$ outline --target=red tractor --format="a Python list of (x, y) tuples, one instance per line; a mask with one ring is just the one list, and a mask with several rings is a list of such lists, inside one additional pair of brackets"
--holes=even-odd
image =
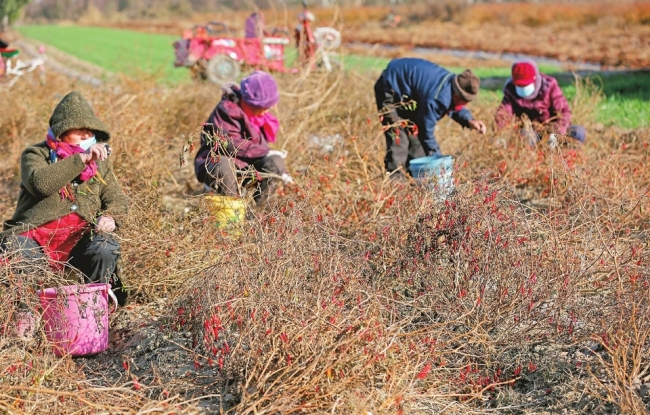
[(286, 30), (275, 29), (271, 32), (264, 32), (261, 36), (241, 38), (233, 37), (231, 32), (225, 23), (219, 22), (211, 22), (205, 25), (200, 25), (184, 32), (182, 38), (174, 43), (176, 59), (173, 66), (191, 68), (193, 77), (219, 83), (236, 80), (239, 76), (243, 66), (258, 69), (282, 72), (286, 72), (285, 61), (285, 46), (290, 43)]
[[(205, 25), (200, 25), (184, 32), (182, 38), (174, 43), (176, 60), (173, 64), (177, 67), (189, 67), (195, 79), (209, 80), (215, 83), (221, 83), (237, 80), (241, 73), (242, 67), (280, 72), (299, 72), (298, 68), (288, 69), (285, 65), (285, 48), (290, 42), (288, 29), (279, 29), (265, 30), (262, 14), (255, 11), (246, 21), (244, 38), (236, 37), (224, 22), (211, 22)], [(312, 31), (311, 24), (315, 19), (313, 14), (309, 11), (305, 0), (303, 12), (298, 15), (299, 24), (295, 29), (294, 34), (297, 50), (297, 64), (309, 70), (323, 69), (328, 72), (342, 67), (335, 51), (341, 44), (341, 36), (339, 31), (328, 27), (318, 27)]]

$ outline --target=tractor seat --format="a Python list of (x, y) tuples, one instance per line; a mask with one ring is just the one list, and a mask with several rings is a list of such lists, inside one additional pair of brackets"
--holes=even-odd
[(6, 47), (8, 48), (0, 48), (0, 55), (4, 58), (12, 58), (18, 55), (19, 54), (19, 50), (14, 48), (10, 48)]

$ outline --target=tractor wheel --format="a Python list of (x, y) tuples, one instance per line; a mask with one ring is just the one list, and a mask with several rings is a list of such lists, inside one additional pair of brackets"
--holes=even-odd
[(241, 64), (227, 55), (216, 55), (208, 61), (207, 68), (207, 76), (210, 81), (217, 84), (236, 81), (241, 72)]

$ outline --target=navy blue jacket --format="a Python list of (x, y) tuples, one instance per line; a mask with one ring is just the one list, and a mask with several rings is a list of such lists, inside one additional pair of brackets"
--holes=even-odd
[[(435, 137), (434, 131), (436, 123), (447, 114), (455, 121), (464, 127), (469, 127), (469, 121), (473, 119), (470, 111), (464, 108), (459, 111), (452, 111), (452, 84), (455, 74), (434, 63), (419, 58), (399, 58), (392, 60), (384, 71), (380, 80), (385, 91), (393, 93), (397, 102), (407, 102), (412, 100), (417, 103), (415, 111), (408, 112), (406, 118), (415, 123), (418, 128), (418, 137), (427, 153), (441, 153)], [(399, 116), (405, 116), (403, 109)]]

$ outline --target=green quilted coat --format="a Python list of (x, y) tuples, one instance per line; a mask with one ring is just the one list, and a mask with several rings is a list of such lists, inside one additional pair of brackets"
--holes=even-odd
[[(0, 234), (1, 238), (13, 233), (20, 233), (75, 212), (91, 224), (101, 215), (111, 215), (119, 223), (128, 212), (128, 201), (114, 174), (110, 159), (105, 161), (96, 160), (99, 175), (85, 182), (81, 182), (78, 177), (85, 167), (80, 155), (76, 154), (61, 160), (52, 161), (48, 145), (44, 141), (27, 148), (21, 155), (21, 184), (16, 209), (12, 218), (4, 223), (4, 231)], [(79, 92), (71, 92), (57, 105), (49, 122), (50, 128), (57, 139), (63, 133), (72, 129), (88, 128), (94, 131), (98, 142), (106, 142), (111, 138), (107, 128), (94, 114), (90, 106)], [(70, 183), (74, 200), (62, 197), (59, 191)]]

